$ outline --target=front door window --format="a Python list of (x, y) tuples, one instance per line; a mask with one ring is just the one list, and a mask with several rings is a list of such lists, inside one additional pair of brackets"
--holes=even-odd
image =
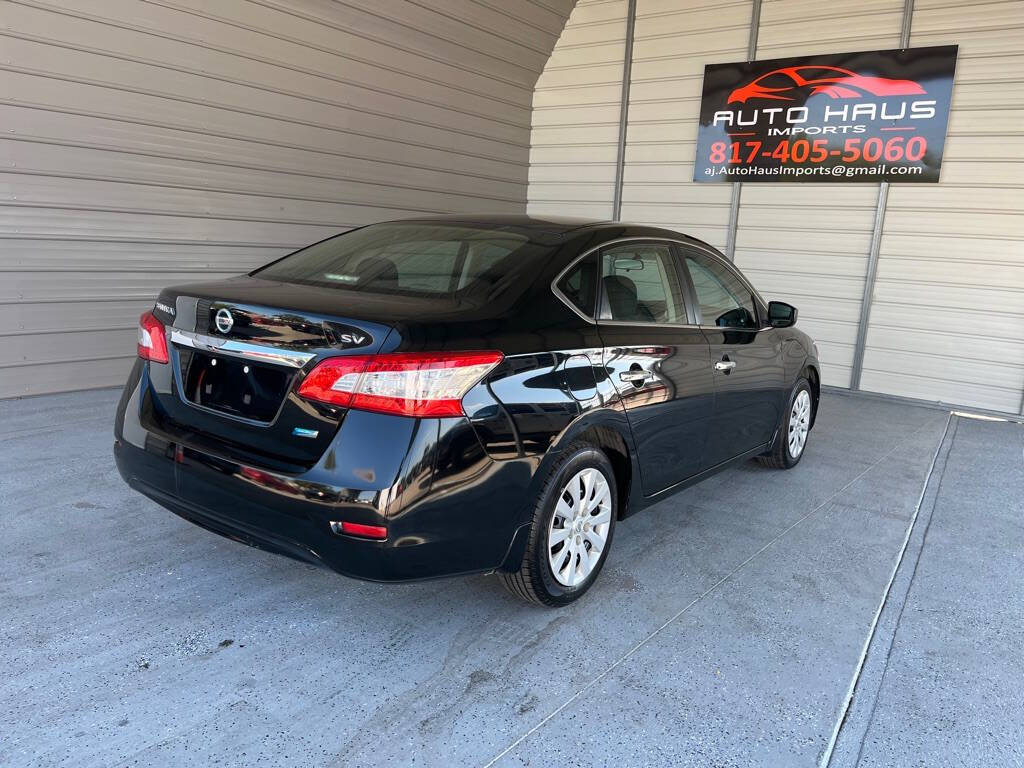
[(752, 294), (739, 277), (713, 259), (699, 252), (686, 252), (685, 261), (692, 280), (701, 314), (701, 324), (725, 328), (747, 328), (752, 329), (757, 327), (757, 313)]

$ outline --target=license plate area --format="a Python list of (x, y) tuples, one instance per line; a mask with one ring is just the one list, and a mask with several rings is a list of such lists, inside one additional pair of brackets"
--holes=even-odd
[(213, 355), (195, 350), (180, 350), (185, 398), (195, 405), (234, 416), (264, 423), (273, 422), (291, 385), (294, 371), (276, 365), (260, 363), (233, 357)]

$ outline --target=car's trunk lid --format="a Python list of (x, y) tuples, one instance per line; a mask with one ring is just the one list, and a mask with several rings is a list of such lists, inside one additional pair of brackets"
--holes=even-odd
[(289, 286), (242, 278), (166, 289), (160, 296), (154, 314), (167, 325), (170, 365), (150, 365), (150, 378), (155, 396), (153, 413), (148, 415), (165, 432), (179, 440), (230, 458), (282, 468), (310, 466), (323, 454), (344, 418), (344, 409), (305, 400), (295, 394), (296, 385), (319, 361), (328, 356), (377, 353), (391, 330), (390, 324), (348, 316), (344, 294), (306, 286)]

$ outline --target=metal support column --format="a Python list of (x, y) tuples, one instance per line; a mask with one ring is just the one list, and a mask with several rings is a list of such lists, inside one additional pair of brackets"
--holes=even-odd
[[(737, 230), (742, 188), (742, 182), (732, 182), (730, 207), (725, 248), (725, 255), (729, 261), (734, 261)], [(748, 41), (747, 60), (751, 61), (755, 60), (760, 20), (761, 0), (752, 0), (751, 18)]]
[[(877, 200), (873, 231), (870, 246), (858, 329), (851, 372), (850, 387), (853, 391), (860, 389), (868, 328), (869, 324), (877, 273), (881, 239), (883, 230), (889, 189), (889, 182), (883, 181), (880, 186)], [(914, 5), (914, 0), (905, 0), (903, 12), (900, 39), (900, 47), (906, 49), (909, 45)]]
[(613, 199), (612, 220), (618, 220), (621, 215), (621, 211), (628, 116), (633, 44), (636, 14), (636, 0), (629, 0), (627, 11), (622, 85), (621, 90), (620, 112), (616, 166)]

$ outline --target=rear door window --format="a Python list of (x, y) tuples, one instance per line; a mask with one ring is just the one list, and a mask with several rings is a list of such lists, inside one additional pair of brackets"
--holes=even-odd
[(667, 244), (651, 243), (631, 243), (607, 248), (602, 252), (601, 289), (601, 318), (621, 322), (686, 324), (687, 320), (679, 276), (675, 268), (671, 247)]
[(595, 309), (597, 290), (597, 263), (596, 256), (592, 254), (582, 260), (572, 267), (558, 283), (558, 289), (565, 298), (584, 315), (589, 318), (593, 318)]

